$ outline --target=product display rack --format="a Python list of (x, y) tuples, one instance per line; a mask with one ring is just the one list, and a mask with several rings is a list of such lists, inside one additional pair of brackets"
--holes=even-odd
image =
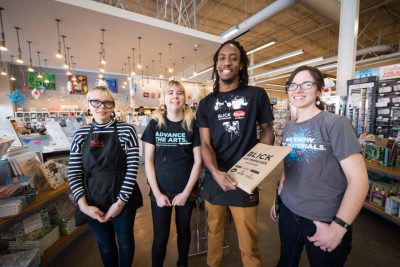
[[(383, 175), (385, 175), (396, 180), (400, 181), (400, 168), (392, 167), (383, 167), (375, 165), (370, 164), (369, 162), (366, 162), (366, 164), (368, 171), (376, 173)], [(396, 224), (400, 226), (400, 217), (394, 215), (390, 215), (386, 213), (385, 214), (384, 208), (371, 204), (367, 199), (364, 203), (363, 207), (372, 212)]]

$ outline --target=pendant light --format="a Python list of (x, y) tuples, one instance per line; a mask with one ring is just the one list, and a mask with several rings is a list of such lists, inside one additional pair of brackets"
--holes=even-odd
[(18, 46), (18, 59), (17, 57), (16, 62), (19, 64), (23, 64), (22, 55), (22, 51), (20, 45), (19, 32), (20, 28), (19, 27), (15, 27), (17, 36)]
[(37, 50), (38, 59), (39, 67), (39, 71), (37, 77), (38, 79), (42, 79), (43, 78), (42, 73), (41, 65), (40, 54), (42, 52), (38, 51)]
[(67, 51), (67, 70), (66, 75), (68, 76), (72, 75), (71, 71), (70, 70), (70, 47), (66, 47)]
[(55, 20), (57, 24), (57, 29), (58, 45), (58, 50), (56, 54), (56, 57), (60, 59), (64, 58), (63, 57), (61, 51), (62, 48), (61, 45), (60, 35), (59, 24), (61, 21), (59, 19), (55, 19)]
[(104, 37), (106, 29), (105, 31), (105, 29), (101, 29), (102, 35), (101, 50), (102, 54), (102, 58), (100, 63), (103, 65), (106, 65), (105, 52), (105, 39)]
[(169, 61), (168, 72), (171, 73), (175, 70), (173, 69), (172, 64), (172, 43), (167, 44), (169, 45)]
[(149, 83), (149, 78), (148, 65), (146, 65), (146, 80), (147, 86)]
[(77, 81), (75, 71), (76, 67), (76, 63), (74, 62), (72, 62), (72, 76), (71, 80), (72, 80), (74, 85), (77, 85)]
[(0, 8), (0, 16), (1, 30), (1, 34), (2, 40), (0, 42), (0, 50), (2, 51), (6, 51), (8, 50), (6, 46), (5, 40), (5, 36), (3, 24), (2, 13), (1, 11), (5, 10), (1, 7)]
[(142, 69), (141, 54), (141, 41), (142, 37), (139, 36), (138, 38), (139, 46), (139, 63), (137, 64), (137, 68), (140, 69)]
[(102, 57), (102, 52), (99, 52), (99, 71), (100, 73), (104, 73), (105, 71), (105, 70), (101, 63)]
[(31, 49), (31, 43), (32, 43), (31, 41), (27, 41), (29, 50), (29, 60), (30, 64), (28, 68), (28, 72), (34, 72), (34, 69), (32, 65)]
[[(125, 68), (121, 68), (121, 73), (123, 78), (125, 76), (124, 69)], [(123, 83), (121, 87), (124, 89), (125, 89), (125, 84)]]
[(164, 77), (162, 73), (162, 54), (160, 51), (159, 56), (159, 61), (160, 65), (159, 67), (159, 71), (160, 75), (159, 73), (159, 78), (163, 78)]
[(2, 76), (6, 76), (7, 74), (7, 73), (4, 67), (2, 58), (1, 53), (1, 49), (0, 51), (0, 61), (1, 69), (0, 73)]
[(130, 68), (130, 56), (127, 57), (128, 61), (128, 67), (127, 76), (129, 80), (130, 78), (131, 73)]
[(45, 84), (49, 84), (51, 82), (48, 80), (47, 67), (47, 59), (44, 59), (45, 66), (45, 70), (44, 75), (45, 73), (45, 78), (44, 82)]
[(68, 65), (67, 59), (68, 60), (66, 51), (66, 47), (65, 40), (66, 36), (64, 35), (61, 36), (63, 40), (64, 52), (64, 62), (63, 66), (66, 70), (69, 66)]
[(144, 83), (144, 72), (142, 69), (141, 74), (141, 78), (142, 86), (143, 90), (145, 88)]
[(194, 48), (194, 61), (195, 59), (194, 70), (193, 75), (196, 75), (197, 73), (197, 48)]
[(135, 48), (132, 48), (132, 57), (133, 55), (132, 60), (132, 64), (133, 68), (132, 69), (131, 76), (137, 75), (136, 74), (134, 70), (135, 70)]
[[(124, 70), (128, 69), (127, 68), (127, 63), (124, 63)], [(128, 84), (126, 79), (124, 79), (123, 84), (126, 85)], [(128, 75), (128, 71), (126, 75), (127, 77)]]
[(154, 81), (155, 77), (155, 61), (153, 58), (152, 63), (152, 78)]
[(12, 55), (10, 55), (11, 59), (11, 73), (10, 80), (12, 81), (16, 81), (16, 78), (14, 76), (14, 62), (13, 60), (14, 56)]
[(185, 60), (184, 62), (185, 58), (186, 57), (182, 57), (182, 76), (181, 80), (184, 81), (186, 80), (184, 71), (185, 69)]

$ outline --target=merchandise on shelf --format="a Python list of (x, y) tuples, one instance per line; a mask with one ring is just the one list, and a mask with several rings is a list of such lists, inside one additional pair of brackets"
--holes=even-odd
[(379, 136), (387, 138), (400, 138), (400, 79), (392, 79), (388, 80), (382, 80), (379, 82), (379, 86), (375, 108), (376, 108), (376, 128), (375, 133)]
[(282, 137), (282, 132), (288, 120), (290, 120), (290, 110), (289, 106), (288, 99), (286, 99), (281, 101), (277, 101), (277, 103), (273, 105), (274, 122), (275, 142), (278, 145), (280, 145)]

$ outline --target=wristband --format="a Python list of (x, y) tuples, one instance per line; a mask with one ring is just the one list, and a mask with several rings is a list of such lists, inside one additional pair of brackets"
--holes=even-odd
[(333, 217), (333, 221), (339, 225), (347, 230), (351, 229), (351, 225), (347, 223), (341, 219), (335, 216)]

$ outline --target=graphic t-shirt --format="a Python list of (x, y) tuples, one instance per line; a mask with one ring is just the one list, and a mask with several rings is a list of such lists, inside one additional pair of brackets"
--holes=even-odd
[(283, 133), (282, 145), (291, 147), (292, 151), (284, 160), (285, 179), (281, 196), (284, 203), (292, 212), (301, 216), (312, 220), (331, 221), (333, 217), (337, 213), (347, 186), (347, 180), (340, 166), (340, 161), (355, 153), (359, 153), (362, 149), (358, 141), (353, 128), (349, 120), (342, 116), (326, 112), (321, 112), (310, 119), (299, 123), (292, 121), (285, 126)]
[(157, 182), (160, 190), (162, 193), (172, 198), (177, 194), (182, 192), (187, 184), (194, 162), (193, 147), (200, 146), (200, 140), (198, 128), (194, 121), (193, 122), (192, 132), (185, 130), (181, 125), (181, 121), (175, 122), (166, 119), (166, 125), (160, 128), (157, 127), (157, 123), (153, 118), (149, 123), (141, 138), (145, 142), (155, 145), (155, 153), (154, 164)]
[[(199, 107), (197, 113), (197, 120), (200, 128), (209, 128), (210, 132), (212, 145), (216, 155), (218, 167), (221, 171), (228, 171), (246, 153), (257, 143), (257, 136), (256, 123), (268, 123), (273, 121), (273, 117), (269, 99), (265, 91), (257, 87), (249, 86), (245, 88), (240, 88), (227, 92), (212, 93), (200, 101)], [(253, 206), (258, 204), (258, 191), (250, 195), (238, 188), (232, 191), (224, 192), (212, 177), (210, 173), (206, 173), (202, 194), (205, 199), (214, 204), (238, 206)]]

